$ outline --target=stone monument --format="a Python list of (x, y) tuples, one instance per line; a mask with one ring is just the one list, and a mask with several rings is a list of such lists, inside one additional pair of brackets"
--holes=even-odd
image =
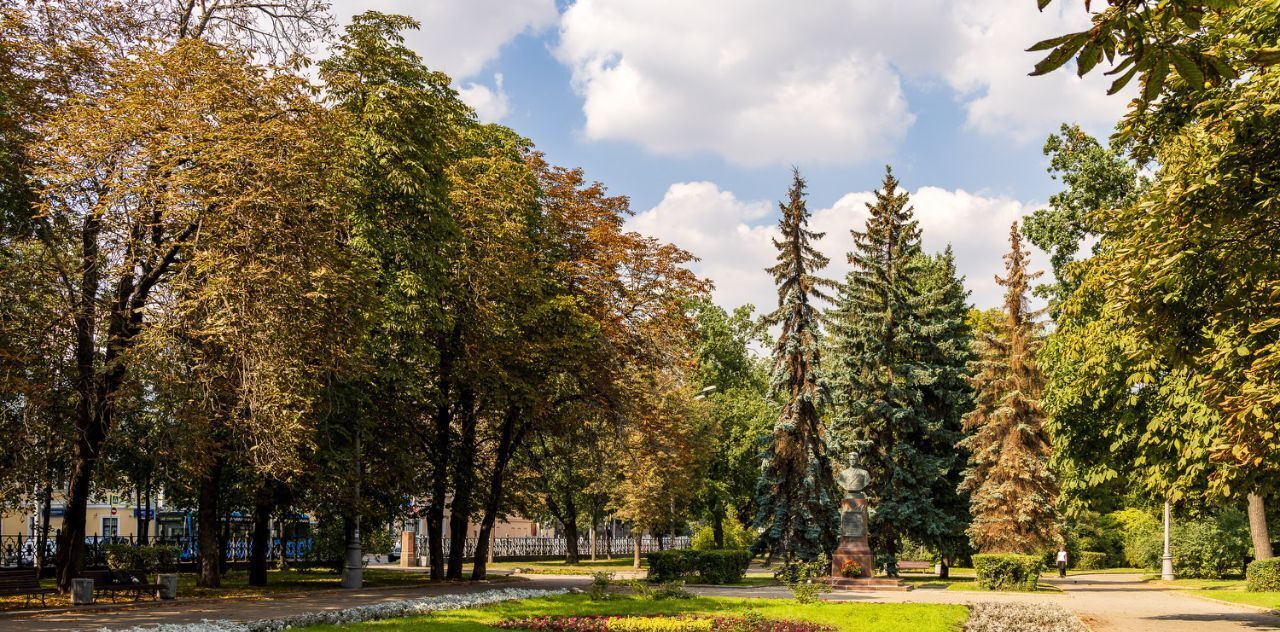
[[(869, 529), (868, 500), (864, 492), (870, 483), (870, 473), (860, 467), (858, 454), (852, 453), (847, 466), (836, 475), (836, 483), (845, 493), (841, 501), (839, 543), (832, 557), (831, 580), (832, 587), (853, 590), (910, 590), (910, 586), (903, 586), (898, 579), (874, 578), (875, 561), (869, 543)], [(859, 574), (847, 578), (843, 572), (845, 564), (852, 561), (857, 563), (861, 570)]]

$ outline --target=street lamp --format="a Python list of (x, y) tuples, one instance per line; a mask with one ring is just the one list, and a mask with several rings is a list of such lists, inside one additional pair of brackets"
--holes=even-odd
[(1162, 580), (1169, 581), (1175, 579), (1170, 546), (1170, 535), (1171, 515), (1170, 502), (1166, 499), (1164, 506), (1163, 522), (1164, 524), (1163, 543), (1162, 572), (1161, 576)]

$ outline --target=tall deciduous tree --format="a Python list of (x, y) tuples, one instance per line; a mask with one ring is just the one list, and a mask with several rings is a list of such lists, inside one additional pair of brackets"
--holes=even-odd
[(969, 494), (972, 519), (969, 534), (977, 549), (986, 552), (1038, 553), (1054, 545), (1059, 538), (1056, 510), (1057, 484), (1049, 466), (1050, 446), (1039, 401), (1043, 383), (1034, 357), (1041, 344), (1040, 325), (1027, 303), (1028, 284), (1040, 273), (1027, 273), (1028, 258), (1015, 222), (1010, 231), (1011, 250), (1005, 257), (1007, 276), (995, 278), (1006, 290), (1003, 322), (994, 334), (985, 335), (979, 340), (977, 370), (972, 382), (977, 396), (976, 408), (964, 418), (965, 429), (971, 433), (961, 444), (971, 454), (961, 490)]
[(958, 511), (953, 474), (959, 459), (954, 446), (960, 437), (958, 420), (970, 407), (970, 391), (964, 380), (968, 338), (964, 319), (964, 293), (949, 256), (936, 262), (922, 255), (919, 228), (907, 195), (889, 169), (874, 202), (867, 204), (869, 215), (864, 231), (852, 230), (856, 250), (848, 254), (852, 267), (838, 295), (832, 352), (836, 361), (832, 389), (837, 411), (831, 427), (841, 446), (860, 454), (875, 483), (868, 491), (874, 511), (871, 531), (892, 572), (900, 541), (905, 535), (930, 546), (940, 546), (964, 531), (963, 512)]
[(820, 344), (825, 319), (816, 302), (831, 300), (825, 292), (836, 284), (816, 274), (830, 262), (810, 243), (824, 236), (808, 229), (809, 214), (805, 199), (805, 181), (796, 169), (786, 202), (780, 203), (779, 237), (773, 240), (777, 253), (777, 264), (768, 269), (775, 279), (780, 306), (763, 320), (766, 325), (781, 327), (774, 349), (770, 388), (782, 407), (775, 423), (771, 440), (764, 452), (756, 493), (758, 508), (755, 523), (760, 535), (754, 550), (791, 558), (811, 560), (834, 549), (837, 535), (837, 506), (839, 499), (827, 446), (827, 431), (820, 414), (828, 399), (821, 375)]

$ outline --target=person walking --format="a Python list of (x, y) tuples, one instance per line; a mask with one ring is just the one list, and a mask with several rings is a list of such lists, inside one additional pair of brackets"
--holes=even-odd
[(1065, 548), (1065, 544), (1058, 550), (1056, 561), (1060, 579), (1061, 578), (1065, 578), (1068, 561), (1068, 554)]

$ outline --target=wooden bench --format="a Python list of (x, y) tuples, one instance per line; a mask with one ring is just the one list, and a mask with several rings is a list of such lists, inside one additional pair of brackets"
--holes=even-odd
[(29, 606), (32, 597), (39, 596), (41, 600), (41, 606), (45, 605), (45, 595), (56, 592), (55, 589), (42, 587), (34, 569), (25, 569), (9, 570), (0, 570), (0, 595), (6, 596), (15, 595), (22, 595), (26, 597), (24, 608)]
[(102, 570), (98, 571), (86, 571), (81, 574), (82, 578), (92, 579), (94, 583), (94, 592), (110, 595), (114, 603), (119, 593), (132, 593), (134, 600), (140, 600), (145, 592), (154, 595), (162, 586), (156, 583), (149, 583), (144, 571), (117, 571)]
[(899, 570), (920, 570), (931, 571), (935, 566), (933, 563), (920, 561), (900, 561), (896, 563)]

